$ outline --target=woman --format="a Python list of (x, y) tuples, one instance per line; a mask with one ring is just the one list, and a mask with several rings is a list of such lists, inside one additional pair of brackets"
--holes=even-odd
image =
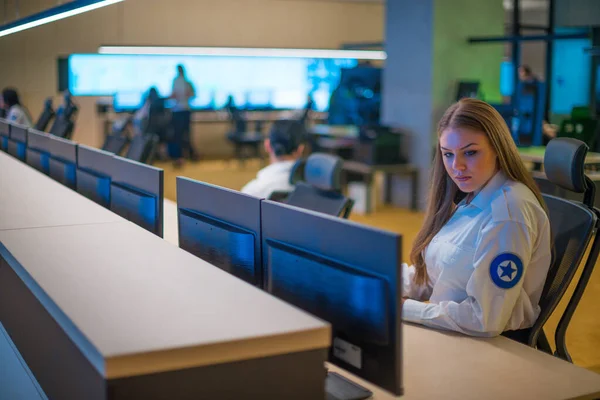
[(25, 107), (21, 105), (18, 94), (15, 89), (8, 88), (3, 90), (2, 95), (3, 107), (6, 111), (6, 119), (12, 122), (28, 127), (32, 127), (33, 125), (31, 119), (28, 112)]
[(532, 327), (540, 312), (539, 301), (551, 261), (551, 238), (548, 214), (540, 192), (520, 158), (507, 126), (498, 112), (487, 103), (474, 99), (463, 99), (449, 108), (439, 123), (438, 130), (439, 147), (435, 156), (425, 222), (417, 236), (411, 252), (412, 267), (403, 264), (403, 319), (408, 321), (476, 336), (494, 336), (504, 332), (509, 337), (522, 338), (523, 329)]

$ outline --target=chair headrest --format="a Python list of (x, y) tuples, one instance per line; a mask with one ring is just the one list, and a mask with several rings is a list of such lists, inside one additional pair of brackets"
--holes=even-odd
[(291, 185), (295, 185), (299, 182), (304, 180), (304, 174), (306, 162), (306, 158), (299, 158), (294, 164), (292, 167), (290, 174), (289, 182)]
[(579, 193), (585, 192), (587, 187), (585, 179), (584, 168), (584, 162), (589, 147), (583, 142), (579, 140), (571, 138), (557, 138), (550, 141), (546, 148), (544, 159), (544, 169), (548, 180), (562, 188)]
[(339, 157), (327, 154), (319, 153), (314, 153), (307, 158), (304, 171), (305, 182), (318, 188), (325, 190), (340, 190), (341, 186), (341, 173), (343, 164), (343, 160)]

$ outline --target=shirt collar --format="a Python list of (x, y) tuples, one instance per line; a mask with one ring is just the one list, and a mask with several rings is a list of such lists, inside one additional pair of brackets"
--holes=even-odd
[(472, 200), (470, 204), (475, 206), (482, 210), (489, 206), (494, 195), (506, 182), (508, 179), (503, 171), (499, 170), (488, 182)]
[(289, 173), (293, 165), (294, 165), (295, 161), (289, 160), (291, 161), (282, 161), (276, 162), (266, 167), (259, 171), (258, 176), (261, 178), (267, 177), (280, 174), (285, 172)]

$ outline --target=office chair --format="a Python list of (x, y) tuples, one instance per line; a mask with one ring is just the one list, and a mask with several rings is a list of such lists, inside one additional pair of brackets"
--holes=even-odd
[(52, 105), (52, 99), (48, 98), (44, 104), (44, 108), (34, 127), (38, 131), (44, 132), (55, 115), (55, 112)]
[(577, 193), (583, 193), (584, 198), (582, 203), (561, 198), (544, 193), (544, 200), (549, 210), (554, 254), (540, 300), (541, 313), (531, 330), (526, 344), (550, 353), (552, 353), (542, 328), (564, 295), (579, 266), (584, 260), (585, 251), (593, 237), (593, 243), (585, 263), (582, 275), (555, 332), (556, 348), (555, 356), (571, 362), (565, 343), (565, 336), (568, 325), (586, 286), (597, 259), (600, 248), (599, 236), (595, 234), (598, 227), (600, 212), (593, 207), (595, 192), (595, 185), (584, 173), (584, 161), (588, 148), (585, 143), (571, 138), (558, 138), (549, 142), (545, 154), (544, 163), (547, 179), (556, 186)]
[[(306, 160), (302, 159), (298, 161), (292, 170), (290, 181), (295, 184), (295, 189), (289, 195), (285, 201), (286, 204), (344, 218), (348, 218), (352, 209), (354, 202), (340, 193), (341, 187), (341, 178), (343, 162), (341, 158), (327, 154), (317, 153), (313, 153)], [(300, 174), (303, 174), (303, 179), (298, 178)]]
[(237, 108), (233, 107), (229, 107), (228, 110), (232, 125), (232, 130), (227, 135), (227, 139), (234, 145), (234, 155), (243, 166), (245, 159), (244, 150), (247, 149), (251, 150), (256, 158), (263, 159), (261, 155), (261, 148), (264, 138), (260, 128), (253, 132), (247, 130), (248, 122)]
[(74, 121), (76, 118), (78, 112), (78, 108), (71, 100), (70, 96), (66, 94), (65, 99), (65, 104), (57, 113), (53, 124), (51, 128), (49, 133), (59, 137), (67, 139), (71, 139), (73, 132), (75, 123)]
[(152, 164), (155, 155), (159, 140), (158, 135), (147, 133), (145, 134), (141, 134), (135, 135), (130, 144), (125, 157), (132, 160), (148, 164)]
[(121, 155), (125, 147), (129, 143), (129, 139), (125, 136), (114, 134), (110, 134), (106, 136), (102, 149), (102, 150), (110, 152), (116, 155)]

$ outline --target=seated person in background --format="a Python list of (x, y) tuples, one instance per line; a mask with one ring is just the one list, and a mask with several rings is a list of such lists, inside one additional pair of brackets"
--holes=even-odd
[(25, 107), (21, 105), (18, 94), (16, 90), (11, 88), (5, 88), (2, 93), (2, 108), (6, 110), (6, 118), (8, 121), (16, 123), (30, 128), (33, 127), (33, 124), (29, 113)]
[(425, 222), (415, 240), (411, 253), (412, 266), (403, 263), (403, 290), (402, 311), (404, 320), (432, 327), (457, 331), (468, 335), (489, 337), (501, 334), (521, 342), (525, 341), (540, 312), (539, 302), (551, 261), (551, 235), (547, 209), (540, 192), (521, 160), (506, 123), (497, 111), (487, 103), (474, 99), (462, 99), (447, 110), (438, 125), (438, 146), (435, 156)]
[(274, 191), (292, 191), (293, 187), (290, 183), (290, 178), (291, 170), (295, 162), (301, 157), (304, 150), (303, 144), (305, 131), (303, 125), (297, 121), (278, 121), (274, 123), (269, 135), (269, 138), (265, 140), (264, 145), (266, 151), (269, 155), (270, 161), (270, 165), (259, 171), (256, 178), (244, 186), (241, 191), (247, 194), (262, 198), (268, 198)]

